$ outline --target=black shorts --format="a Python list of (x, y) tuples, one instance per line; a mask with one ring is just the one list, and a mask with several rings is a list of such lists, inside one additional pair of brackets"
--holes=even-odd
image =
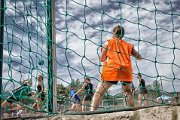
[[(131, 84), (133, 82), (121, 82), (122, 86), (124, 86), (128, 84)], [(113, 84), (118, 84), (119, 81), (106, 81)]]
[(7, 102), (11, 104), (15, 101), (19, 101), (19, 100), (12, 96), (10, 96), (7, 100)]
[(147, 94), (147, 88), (140, 88), (139, 91), (140, 94)]
[(40, 95), (42, 101), (46, 100), (45, 99), (45, 94), (43, 93), (41, 93), (41, 97)]
[(91, 101), (93, 97), (93, 93), (89, 94), (91, 93), (86, 93), (84, 96), (83, 101)]
[(40, 101), (44, 101), (45, 99), (45, 95), (42, 91), (42, 93), (39, 93), (38, 97), (42, 100)]
[(124, 86), (128, 84), (131, 84), (133, 82), (121, 82), (122, 86)]
[(113, 84), (116, 84), (120, 81), (105, 81)]

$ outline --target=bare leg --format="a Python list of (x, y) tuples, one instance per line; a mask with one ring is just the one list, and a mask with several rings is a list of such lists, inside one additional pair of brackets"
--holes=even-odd
[(15, 106), (9, 110), (11, 111), (20, 110), (24, 109), (23, 106), (22, 106), (18, 104), (14, 104)]
[(124, 99), (123, 100), (125, 109), (127, 106), (128, 108), (127, 99), (127, 93), (125, 91), (124, 95)]
[(75, 104), (76, 108), (75, 110), (79, 112), (83, 111), (81, 109), (81, 105), (78, 103), (79, 104)]
[(143, 102), (144, 106), (148, 106), (147, 95), (147, 94), (142, 95), (144, 96), (144, 101)]
[(40, 111), (41, 110), (40, 105), (40, 98), (38, 96), (37, 101), (37, 110)]
[(37, 103), (36, 102), (33, 104), (33, 108), (36, 109), (37, 109)]
[(72, 110), (76, 110), (76, 104), (73, 103), (71, 108)]
[(83, 101), (82, 104), (82, 112), (86, 111), (87, 109), (87, 107), (90, 103), (90, 101)]
[(6, 99), (1, 105), (2, 108), (4, 108), (8, 106), (10, 106), (10, 104)]
[(99, 106), (102, 99), (105, 93), (112, 85), (112, 83), (107, 82), (103, 81), (101, 82), (100, 82), (93, 97), (91, 107), (91, 111), (92, 111), (96, 110)]
[(127, 96), (127, 102), (130, 107), (134, 107), (134, 100), (133, 93), (132, 93), (130, 84), (128, 84), (124, 86), (123, 85), (123, 89)]
[(142, 105), (142, 100), (143, 96), (144, 95), (140, 94), (138, 96), (138, 104), (140, 108)]

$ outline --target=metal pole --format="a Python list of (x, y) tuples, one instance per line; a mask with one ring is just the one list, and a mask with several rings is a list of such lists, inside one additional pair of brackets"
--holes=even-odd
[(53, 42), (53, 69), (54, 73), (53, 80), (53, 112), (57, 112), (57, 76), (56, 78), (57, 74), (57, 70), (56, 57), (56, 34), (55, 23), (56, 25), (55, 20), (55, 0), (51, 0), (52, 4), (51, 2), (51, 8), (52, 12), (51, 10), (52, 14), (52, 36), (53, 40), (52, 38)]
[(55, 26), (55, 16), (54, 12), (55, 6), (55, 0), (47, 0), (47, 27), (48, 43), (48, 74), (48, 105), (48, 110), (50, 113), (58, 111), (57, 110), (57, 90), (56, 69), (56, 50), (55, 45), (56, 41)]
[[(0, 94), (2, 97), (2, 79), (3, 65), (3, 46), (4, 32), (4, 10), (5, 12), (4, 5), (4, 0), (1, 0), (0, 5)], [(2, 109), (0, 106), (0, 118), (2, 118)], [(0, 96), (0, 104), (2, 100)]]

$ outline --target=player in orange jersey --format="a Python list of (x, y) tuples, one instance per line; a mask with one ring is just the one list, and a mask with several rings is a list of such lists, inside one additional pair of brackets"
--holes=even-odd
[(132, 44), (128, 43), (122, 39), (125, 33), (124, 28), (118, 25), (113, 30), (113, 37), (107, 41), (103, 47), (102, 46), (101, 62), (104, 62), (101, 76), (101, 80), (102, 80), (99, 84), (93, 97), (92, 103), (91, 106), (91, 111), (93, 111), (97, 109), (105, 93), (113, 84), (117, 84), (120, 81), (123, 87), (124, 92), (126, 92), (128, 97), (127, 100), (129, 106), (133, 107), (134, 105), (133, 97), (131, 89), (131, 85), (133, 78), (133, 73), (131, 59), (130, 57), (131, 55), (135, 57), (136, 59), (141, 60), (142, 58), (140, 54), (135, 50)]

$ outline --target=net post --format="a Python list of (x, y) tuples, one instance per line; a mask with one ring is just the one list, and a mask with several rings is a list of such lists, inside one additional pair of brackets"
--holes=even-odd
[[(4, 0), (1, 0), (0, 3), (0, 95), (2, 95), (2, 79), (3, 65), (3, 46), (4, 32), (4, 9), (5, 11), (4, 6)], [(2, 109), (0, 106), (0, 118), (2, 118)], [(0, 98), (0, 104), (2, 101), (1, 96)]]
[(57, 70), (56, 59), (56, 34), (55, 23), (56, 25), (55, 20), (55, 0), (51, 0), (52, 4), (51, 8), (52, 12), (52, 31), (53, 45), (53, 69), (54, 73), (53, 80), (53, 112), (57, 112), (57, 76), (56, 78), (57, 74)]
[(48, 40), (47, 44), (48, 48), (48, 110), (50, 113), (58, 111), (57, 110), (57, 87), (56, 70), (56, 48), (55, 44), (56, 42), (55, 25), (55, 13), (54, 15), (55, 9), (54, 11), (55, 5), (55, 0), (47, 0), (47, 34)]

